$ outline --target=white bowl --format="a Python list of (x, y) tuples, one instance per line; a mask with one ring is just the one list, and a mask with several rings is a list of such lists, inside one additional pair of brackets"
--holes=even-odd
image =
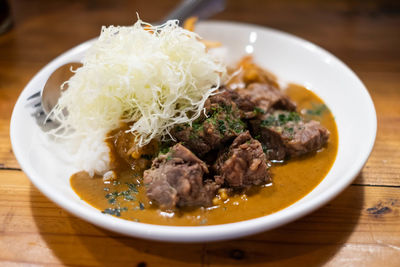
[(71, 213), (98, 226), (127, 235), (149, 239), (167, 241), (190, 242), (211, 241), (235, 238), (271, 229), (292, 221), (313, 211), (331, 200), (349, 185), (363, 167), (373, 147), (377, 129), (376, 115), (373, 103), (364, 85), (354, 73), (341, 61), (325, 50), (307, 41), (286, 33), (258, 26), (227, 22), (201, 22), (196, 31), (205, 38), (222, 42), (228, 49), (228, 54), (232, 63), (252, 51), (257, 63), (268, 69), (282, 79), (304, 85), (322, 98), (334, 114), (338, 128), (339, 138), (339, 145), (337, 157), (331, 170), (321, 183), (310, 193), (289, 207), (270, 215), (241, 222), (211, 226), (180, 227), (152, 225), (124, 220), (103, 214), (80, 199), (70, 187), (69, 178), (74, 170), (57, 146), (43, 145), (43, 134), (35, 122), (27, 105), (27, 98), (43, 86), (51, 73), (58, 67), (68, 62), (79, 61), (93, 40), (84, 43), (64, 53), (49, 63), (30, 81), (21, 94), (15, 106), (12, 116), (10, 133), (14, 153), (22, 168), (37, 188), (50, 199)]

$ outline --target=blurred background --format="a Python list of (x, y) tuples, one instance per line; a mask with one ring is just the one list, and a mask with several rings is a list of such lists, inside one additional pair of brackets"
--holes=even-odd
[[(382, 68), (390, 68), (389, 63), (381, 62), (380, 57), (389, 55), (399, 57), (399, 40), (393, 33), (395, 28), (399, 34), (400, 1), (342, 0), (331, 1), (305, 0), (283, 0), (279, 1), (259, 0), (226, 0), (226, 10), (211, 18), (221, 20), (227, 20), (250, 23), (266, 26), (289, 32), (315, 43), (332, 52), (354, 68), (361, 70), (367, 70), (372, 64), (380, 64)], [(98, 35), (102, 25), (131, 25), (136, 21), (136, 11), (144, 21), (158, 21), (164, 18), (180, 1), (174, 0), (150, 0), (146, 1), (132, 0), (7, 0), (0, 0), (1, 17), (8, 30), (0, 36), (0, 60), (6, 60), (21, 80), (21, 74), (27, 74), (25, 81), (49, 61), (64, 51), (80, 43)], [(14, 74), (0, 72), (0, 80), (14, 78), (3, 76)], [(9, 4), (12, 27), (10, 19), (5, 19), (7, 11)], [(26, 64), (35, 65), (35, 68), (26, 69)], [(17, 62), (16, 58), (23, 58), (23, 61)], [(367, 60), (365, 53), (369, 55)]]

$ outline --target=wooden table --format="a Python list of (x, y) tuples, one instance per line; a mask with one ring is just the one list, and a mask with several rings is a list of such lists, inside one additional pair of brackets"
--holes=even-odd
[(0, 265), (71, 265), (82, 266), (105, 265), (144, 266), (183, 266), (212, 265), (285, 266), (289, 265), (306, 266), (324, 265), (331, 266), (400, 266), (400, 23), (400, 6), (397, 1), (269, 1), (255, 0), (229, 1), (227, 9), (217, 19), (231, 20), (268, 26), (292, 33), (309, 40), (329, 50), (349, 65), (365, 83), (374, 101), (378, 116), (378, 132), (375, 146), (369, 161), (352, 185), (325, 207), (295, 222), (275, 230), (237, 240), (216, 243), (194, 244), (171, 244), (154, 242), (131, 238), (100, 229), (69, 214), (51, 202), (36, 189), (21, 170), (13, 155), (9, 138), (9, 125), (12, 109), (20, 92), (37, 71), (62, 52), (97, 35), (101, 25), (126, 25), (135, 22), (135, 12), (139, 11), (142, 18), (151, 22), (161, 18), (175, 5), (177, 1), (132, 1), (95, 1), (91, 0), (59, 1), (11, 1), (14, 24), (13, 29), (0, 38)]

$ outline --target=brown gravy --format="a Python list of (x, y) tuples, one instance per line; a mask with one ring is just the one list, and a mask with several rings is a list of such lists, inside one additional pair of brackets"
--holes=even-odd
[(145, 194), (145, 188), (140, 185), (141, 177), (139, 173), (127, 172), (123, 173), (117, 182), (104, 183), (101, 177), (90, 178), (84, 171), (73, 175), (70, 180), (73, 190), (85, 201), (103, 212), (114, 215), (127, 220), (138, 221), (151, 224), (181, 226), (212, 225), (236, 222), (255, 218), (276, 212), (292, 204), (302, 198), (316, 187), (326, 175), (332, 166), (336, 156), (338, 147), (338, 136), (336, 124), (333, 116), (320, 98), (304, 87), (291, 84), (285, 93), (297, 103), (299, 111), (306, 110), (305, 116), (321, 122), (331, 133), (327, 146), (317, 153), (296, 159), (292, 159), (285, 163), (273, 163), (271, 169), (273, 184), (255, 189), (253, 193), (230, 196), (225, 202), (220, 205), (209, 208), (201, 208), (172, 212), (163, 212), (150, 205)]

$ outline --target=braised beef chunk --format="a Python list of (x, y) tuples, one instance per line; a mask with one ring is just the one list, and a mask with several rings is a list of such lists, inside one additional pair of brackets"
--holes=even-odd
[(281, 160), (302, 155), (307, 153), (316, 151), (323, 147), (327, 142), (330, 134), (328, 130), (322, 126), (316, 121), (311, 121), (305, 122), (297, 112), (292, 112), (279, 110), (271, 113), (262, 115), (258, 118), (251, 121), (251, 125), (253, 130), (254, 135), (259, 137), (259, 140), (263, 143), (268, 159), (273, 160)]
[(208, 99), (205, 106), (208, 117), (201, 118), (194, 122), (191, 127), (189, 124), (176, 126), (171, 132), (172, 136), (184, 144), (197, 155), (201, 157), (210, 151), (216, 149), (220, 149), (227, 141), (231, 141), (242, 132), (243, 132), (246, 126), (244, 122), (240, 119), (239, 112), (234, 102), (230, 100), (229, 96), (230, 92), (224, 91), (220, 94), (216, 94)]
[(206, 108), (206, 112), (210, 115), (214, 111), (220, 107), (231, 107), (230, 110), (232, 112), (233, 116), (239, 116), (239, 111), (235, 100), (240, 97), (239, 96), (236, 92), (236, 91), (225, 89), (227, 88), (222, 87), (213, 95), (208, 98), (205, 103), (204, 107)]
[(167, 154), (160, 156), (154, 160), (151, 169), (144, 171), (144, 183), (147, 188), (147, 195), (150, 200), (156, 203), (163, 209), (170, 209), (176, 206), (180, 207), (185, 206), (208, 206), (212, 204), (212, 199), (215, 195), (216, 191), (220, 186), (209, 180), (203, 182), (203, 175), (209, 171), (206, 164), (197, 157), (189, 150), (181, 144), (175, 144)]
[(219, 156), (213, 167), (217, 174), (216, 180), (223, 180), (228, 187), (241, 188), (245, 188), (254, 185), (260, 185), (270, 181), (270, 176), (268, 170), (267, 160), (262, 148), (261, 143), (251, 137), (250, 133), (247, 131), (237, 136), (227, 151)]
[(136, 146), (136, 142), (135, 137), (130, 131), (129, 125), (125, 124), (126, 125), (121, 125), (121, 127), (111, 132), (107, 141), (111, 150), (113, 151), (109, 154), (122, 160), (111, 160), (111, 165), (110, 165), (112, 169), (123, 169), (132, 168), (138, 170), (142, 170), (150, 167), (151, 163), (151, 159), (154, 155), (158, 149), (158, 143), (155, 139), (145, 146), (139, 148)]
[(264, 113), (268, 112), (272, 109), (279, 109), (292, 111), (296, 111), (296, 104), (288, 97), (277, 87), (264, 83), (253, 83), (245, 88), (236, 90), (239, 97), (236, 101), (239, 109), (245, 113), (245, 118), (251, 118), (255, 117), (259, 112)]
[(124, 125), (124, 126), (114, 133), (113, 134), (113, 142), (115, 149), (116, 152), (119, 157), (125, 161), (130, 164), (133, 162), (133, 158), (131, 156), (132, 151), (130, 150), (136, 146), (135, 141), (134, 135), (130, 132), (126, 131), (130, 128), (126, 125)]

